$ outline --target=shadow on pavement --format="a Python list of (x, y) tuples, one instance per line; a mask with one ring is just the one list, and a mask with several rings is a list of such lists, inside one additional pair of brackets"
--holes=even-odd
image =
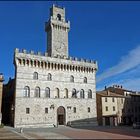
[(104, 132), (115, 134), (125, 135), (130, 136), (140, 137), (140, 129), (133, 129), (132, 126), (91, 126), (93, 127), (89, 126), (91, 127), (85, 126), (84, 127), (80, 126), (81, 127), (75, 126), (77, 127), (73, 127), (71, 128), (79, 129), (90, 130)]

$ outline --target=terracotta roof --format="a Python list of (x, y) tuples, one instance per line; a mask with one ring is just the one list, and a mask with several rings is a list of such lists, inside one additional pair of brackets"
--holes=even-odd
[(118, 87), (109, 87), (105, 89), (108, 90), (112, 92), (120, 94), (124, 94), (125, 90), (127, 92), (133, 92), (135, 91), (125, 89)]
[(97, 94), (101, 96), (105, 96), (106, 98), (106, 96), (111, 97), (124, 97), (126, 96), (122, 95), (108, 91), (97, 91)]

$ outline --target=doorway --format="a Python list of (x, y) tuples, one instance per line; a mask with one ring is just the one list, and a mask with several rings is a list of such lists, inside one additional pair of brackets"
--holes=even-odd
[(65, 125), (66, 116), (65, 109), (63, 106), (59, 106), (61, 107), (58, 107), (57, 112), (57, 119), (58, 125)]
[(110, 117), (105, 117), (105, 125), (110, 125)]

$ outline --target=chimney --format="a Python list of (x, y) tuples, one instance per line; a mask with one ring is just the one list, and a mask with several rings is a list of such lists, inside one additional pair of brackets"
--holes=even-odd
[(110, 93), (108, 89), (107, 91), (107, 95), (110, 95)]

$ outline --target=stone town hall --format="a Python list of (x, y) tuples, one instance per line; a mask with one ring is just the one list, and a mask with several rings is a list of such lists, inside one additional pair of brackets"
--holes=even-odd
[(69, 125), (73, 122), (95, 118), (97, 117), (96, 112), (96, 86), (95, 77), (97, 69), (97, 63), (96, 61), (74, 58), (69, 56), (68, 49), (68, 33), (70, 29), (70, 22), (65, 20), (65, 9), (57, 6), (53, 5), (50, 11), (50, 18), (45, 26), (45, 30), (47, 33), (47, 51), (44, 55), (39, 52), (36, 55), (32, 50), (30, 53), (25, 50), (21, 51), (19, 49), (15, 49), (14, 61), (15, 69), (15, 86), (14, 117), (14, 127), (44, 127), (62, 125)]

